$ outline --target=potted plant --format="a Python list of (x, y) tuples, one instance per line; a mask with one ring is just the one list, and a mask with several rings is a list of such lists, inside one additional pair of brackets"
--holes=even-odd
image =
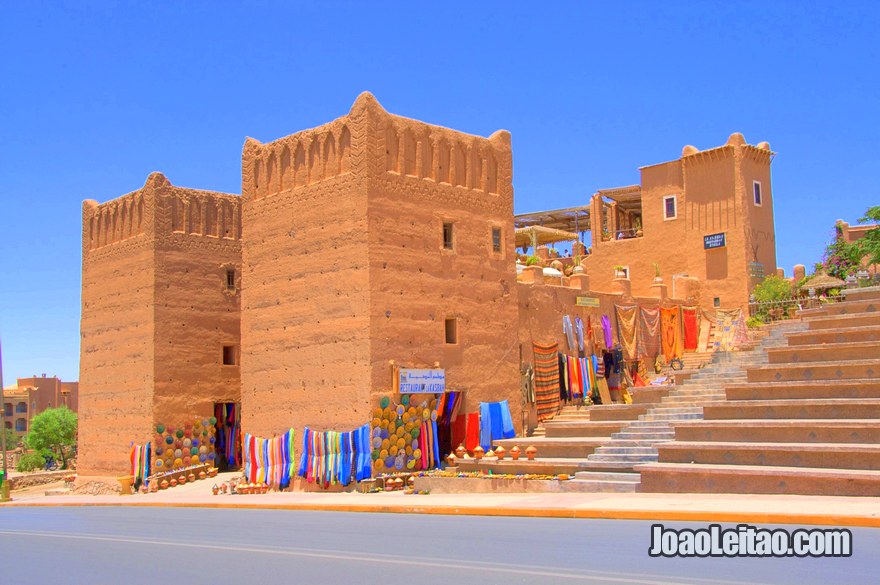
[(659, 263), (655, 262), (653, 264), (655, 274), (654, 277), (653, 281), (656, 285), (663, 282), (663, 280), (661, 276)]
[(615, 278), (626, 278), (625, 268), (621, 265), (616, 265), (614, 266), (615, 274)]

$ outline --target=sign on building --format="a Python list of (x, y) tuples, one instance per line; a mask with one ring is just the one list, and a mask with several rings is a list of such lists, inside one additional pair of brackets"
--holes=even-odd
[(709, 249), (721, 248), (726, 247), (726, 234), (722, 232), (723, 233), (719, 233), (707, 235), (704, 236), (704, 249), (708, 250)]
[(441, 393), (445, 392), (445, 369), (440, 368), (436, 369), (417, 369), (399, 368), (399, 393), (404, 394), (431, 393)]
[(600, 306), (600, 299), (596, 297), (582, 296), (577, 296), (576, 299), (576, 306), (587, 307), (593, 307), (595, 308)]

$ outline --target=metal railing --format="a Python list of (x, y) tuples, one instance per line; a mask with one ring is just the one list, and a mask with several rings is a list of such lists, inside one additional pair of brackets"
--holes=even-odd
[(845, 295), (835, 295), (785, 299), (770, 301), (758, 301), (749, 303), (749, 313), (751, 317), (759, 319), (765, 323), (795, 318), (798, 310), (802, 310), (818, 308), (827, 304), (845, 300)]

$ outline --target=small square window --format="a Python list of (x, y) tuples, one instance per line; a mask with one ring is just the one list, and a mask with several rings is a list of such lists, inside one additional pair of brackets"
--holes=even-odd
[(762, 206), (762, 194), (761, 183), (757, 181), (753, 181), (753, 189), (754, 205), (758, 206)]
[(447, 318), (445, 321), (445, 344), (457, 344), (457, 318)]
[(443, 249), (453, 250), (453, 224), (450, 222), (443, 222)]
[(236, 279), (235, 270), (233, 269), (228, 269), (226, 272), (226, 290), (234, 291), (236, 288), (235, 277)]
[(713, 300), (713, 306), (716, 307), (720, 307), (720, 297), (714, 297)]
[(224, 345), (222, 352), (222, 365), (236, 365), (236, 349), (234, 345)]
[(664, 197), (664, 220), (669, 220), (677, 218), (677, 200), (675, 195)]
[(502, 249), (501, 232), (501, 228), (493, 227), (492, 230), (492, 248), (494, 253), (500, 253)]

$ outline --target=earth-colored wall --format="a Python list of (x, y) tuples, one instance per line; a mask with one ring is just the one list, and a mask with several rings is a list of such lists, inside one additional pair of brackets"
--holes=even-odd
[(151, 438), (153, 384), (154, 380), (154, 282), (155, 267), (153, 220), (155, 198), (151, 188), (152, 176), (143, 189), (102, 205), (90, 200), (83, 203), (83, 258), (78, 453), (78, 474), (113, 476), (124, 470), (130, 441), (143, 442)]
[[(370, 302), (373, 404), (377, 403), (379, 394), (389, 393), (392, 383), (389, 362), (405, 367), (428, 368), (438, 365), (446, 370), (447, 389), (465, 391), (464, 412), (475, 412), (480, 403), (508, 399), (514, 421), (519, 421), (518, 360), (515, 254), (512, 230), (513, 216), (512, 159), (509, 133), (500, 130), (487, 139), (388, 114), (371, 101), (371, 120), (377, 127), (380, 140), (375, 154), (382, 164), (370, 188), (369, 205)], [(445, 319), (456, 318), (458, 338), (456, 344), (445, 343)], [(453, 249), (443, 249), (443, 223), (453, 224)], [(501, 228), (501, 251), (493, 251), (492, 228)]]
[(364, 116), (355, 113), (326, 125), (264, 144), (248, 138), (242, 156), (243, 191), (242, 234), (243, 275), (242, 306), (242, 418), (245, 431), (266, 437), (293, 427), (299, 433), (303, 428), (347, 430), (368, 420), (370, 381), (369, 278), (366, 161), (358, 155), (368, 137)]

